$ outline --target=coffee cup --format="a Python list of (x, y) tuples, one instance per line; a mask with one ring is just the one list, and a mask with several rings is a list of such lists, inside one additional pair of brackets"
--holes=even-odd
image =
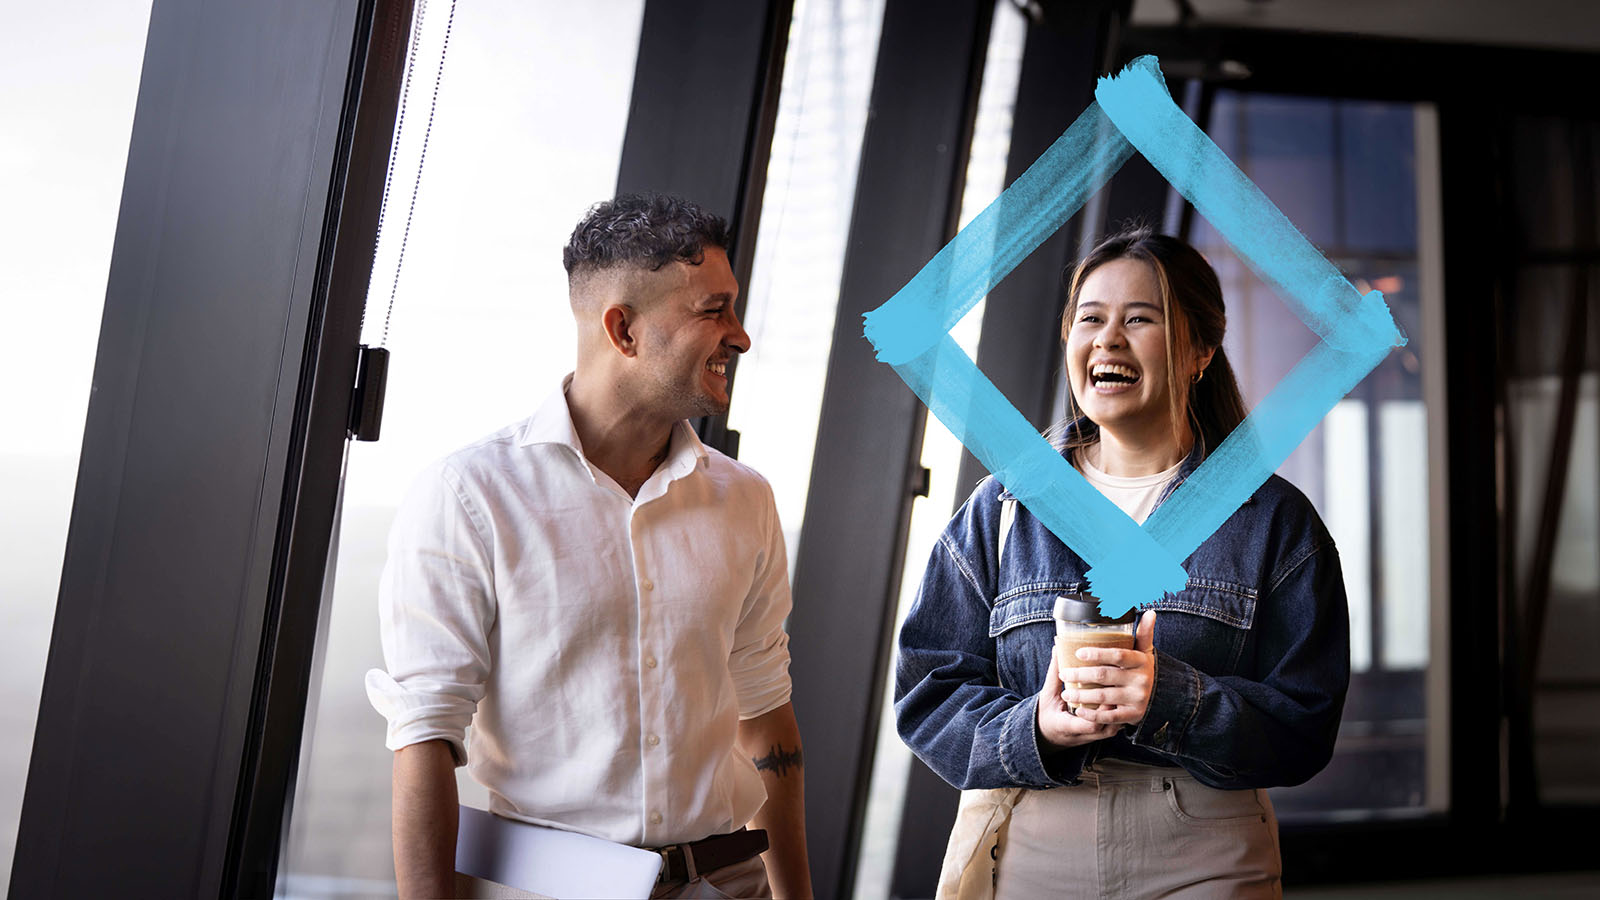
[[(1058, 595), (1054, 608), (1054, 619), (1056, 627), (1055, 652), (1058, 670), (1091, 665), (1077, 657), (1077, 650), (1086, 647), (1121, 649), (1134, 649), (1138, 614), (1132, 609), (1114, 620), (1101, 614), (1099, 599), (1086, 592)], [(1064, 681), (1064, 687), (1075, 689), (1094, 689), (1104, 685), (1093, 683)], [(1087, 702), (1071, 708), (1097, 709), (1100, 704)]]

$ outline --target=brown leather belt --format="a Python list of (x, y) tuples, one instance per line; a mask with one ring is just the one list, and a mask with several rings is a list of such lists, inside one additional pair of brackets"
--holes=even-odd
[(741, 829), (736, 832), (713, 836), (686, 844), (673, 845), (656, 849), (663, 859), (663, 865), (658, 876), (658, 884), (685, 883), (710, 872), (745, 861), (767, 850), (770, 844), (765, 830)]

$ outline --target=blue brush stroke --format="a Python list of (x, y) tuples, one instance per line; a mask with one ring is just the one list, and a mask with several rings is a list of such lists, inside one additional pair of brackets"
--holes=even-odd
[(1169, 554), (1184, 560), (1262, 485), (1325, 416), (1363, 378), (1387, 356), (1392, 347), (1373, 343), (1354, 352), (1343, 352), (1323, 340), (1310, 351), (1185, 482), (1144, 522), (1144, 528)]
[(1104, 606), (1115, 598), (1129, 605), (1183, 589), (1188, 578), (1176, 559), (1144, 530), (1083, 478), (1054, 447), (1050, 446), (981, 371), (947, 333), (938, 343), (917, 357), (893, 368), (931, 410), (996, 478), (1061, 539), (1092, 566), (1088, 576)]
[[(1332, 408), (1404, 338), (1379, 292), (1360, 294), (1171, 101), (1154, 57), (1141, 57), (1116, 76), (1099, 80), (1095, 102), (1044, 155), (889, 301), (866, 316), (866, 336), (937, 417), (1046, 526), (1091, 565), (1087, 577), (1111, 616), (1185, 588), (1187, 578), (1180, 564), (1239, 508)], [(1143, 153), (1320, 337), (1320, 342), (1141, 527), (1097, 491), (1016, 410), (947, 334), (954, 324), (1113, 175), (1134, 149)]]
[(1137, 57), (1120, 74), (1099, 79), (1095, 94), (1101, 110), (1144, 157), (1228, 240), (1235, 253), (1273, 289), (1314, 332), (1340, 349), (1350, 351), (1375, 344), (1400, 347), (1405, 341), (1381, 298), (1368, 303), (1339, 270), (1326, 259), (1214, 142), (1174, 104), (1161, 75), (1156, 57)]
[(982, 211), (889, 301), (865, 315), (865, 334), (876, 348), (878, 360), (894, 365), (904, 364), (935, 345), (969, 311), (1045, 239), (1058, 230), (1132, 155), (1133, 148), (1093, 103), (999, 198)]

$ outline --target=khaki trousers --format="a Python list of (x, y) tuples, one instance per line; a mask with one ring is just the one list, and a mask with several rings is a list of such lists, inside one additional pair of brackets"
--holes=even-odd
[(1037, 900), (1041, 898), (1281, 898), (1281, 861), (1276, 818), (1265, 790), (1222, 791), (1201, 784), (1181, 768), (1153, 767), (1116, 760), (1099, 760), (1084, 772), (1082, 785), (1022, 793), (1013, 811), (1005, 844), (1000, 848), (996, 900)]

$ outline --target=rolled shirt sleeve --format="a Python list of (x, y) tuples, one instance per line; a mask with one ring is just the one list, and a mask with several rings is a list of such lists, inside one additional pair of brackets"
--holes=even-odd
[(770, 487), (763, 479), (764, 499), (763, 525), (766, 539), (735, 633), (729, 664), (741, 719), (750, 719), (770, 711), (789, 701), (791, 694), (789, 640), (784, 625), (792, 607), (784, 538)]
[(369, 701), (388, 721), (386, 745), (391, 750), (434, 739), (447, 741), (459, 766), (466, 763), (465, 732), (484, 693), (492, 662), (487, 636), (494, 623), (493, 565), (482, 517), (467, 501), (458, 476), (444, 463), (434, 464), (418, 478), (397, 513), (388, 540), (388, 557), (379, 586), (380, 627), (386, 670), (372, 669), (365, 676)]

